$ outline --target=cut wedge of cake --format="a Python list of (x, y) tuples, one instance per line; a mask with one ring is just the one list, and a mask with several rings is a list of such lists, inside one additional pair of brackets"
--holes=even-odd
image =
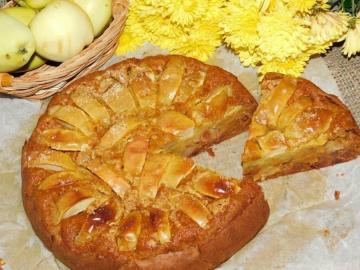
[(360, 131), (351, 113), (337, 97), (324, 92), (311, 82), (301, 78), (297, 79), (293, 77), (272, 73), (266, 75), (262, 83), (262, 93), (259, 105), (252, 119), (249, 131), (249, 137), (246, 143), (242, 160), (244, 175), (249, 178), (257, 181), (298, 172), (324, 167), (356, 158), (360, 153)]
[(269, 208), (260, 187), (252, 181), (244, 181), (223, 177), (216, 173), (198, 166), (188, 157), (216, 143), (236, 135), (247, 129), (257, 105), (255, 100), (233, 75), (219, 68), (206, 65), (193, 59), (177, 56), (156, 56), (140, 60), (134, 59), (126, 60), (103, 71), (91, 74), (72, 84), (52, 99), (23, 150), (22, 166), (24, 206), (35, 231), (47, 247), (70, 268), (75, 270), (168, 269), (212, 269), (227, 259), (253, 238), (264, 225), (269, 215)]

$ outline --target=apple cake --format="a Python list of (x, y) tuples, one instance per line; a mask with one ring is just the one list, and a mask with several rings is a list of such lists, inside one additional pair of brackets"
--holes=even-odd
[(255, 180), (261, 180), (327, 166), (354, 159), (360, 154), (360, 131), (351, 113), (341, 101), (335, 96), (327, 94), (311, 82), (301, 78), (295, 78), (274, 73), (268, 73), (261, 84), (262, 96), (258, 107), (253, 117), (249, 130), (249, 137), (246, 143), (242, 160), (245, 177)]
[(257, 105), (256, 101), (233, 75), (219, 68), (207, 65), (193, 59), (177, 56), (156, 56), (143, 59), (128, 59), (105, 70), (87, 75), (63, 90), (52, 98), (45, 113), (41, 116), (31, 138), (24, 144), (22, 159), (23, 197), (24, 207), (36, 233), (48, 248), (69, 267), (76, 270), (165, 269), (212, 269), (227, 259), (253, 238), (266, 222), (269, 214), (269, 208), (260, 187), (252, 181), (241, 181), (221, 176), (214, 172), (195, 165), (190, 156), (216, 143), (238, 134), (247, 129)]

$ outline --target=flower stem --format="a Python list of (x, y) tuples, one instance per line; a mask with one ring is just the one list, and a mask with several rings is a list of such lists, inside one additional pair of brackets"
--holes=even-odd
[(355, 16), (355, 0), (352, 0), (352, 15)]

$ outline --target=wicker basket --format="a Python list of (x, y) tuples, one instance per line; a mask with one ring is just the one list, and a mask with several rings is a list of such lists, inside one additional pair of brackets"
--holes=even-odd
[[(128, 0), (113, 0), (113, 20), (109, 26), (102, 35), (97, 38), (87, 47), (77, 55), (57, 66), (44, 65), (37, 69), (27, 72), (20, 76), (12, 78), (10, 86), (4, 86), (1, 82), (1, 77), (6, 78), (9, 83), (9, 76), (4, 76), (4, 74), (0, 74), (0, 93), (4, 93), (15, 96), (30, 99), (43, 99), (52, 95), (75, 79), (99, 68), (110, 59), (116, 49), (119, 37), (125, 23), (128, 10)], [(3, 7), (14, 6), (16, 1), (10, 1)]]

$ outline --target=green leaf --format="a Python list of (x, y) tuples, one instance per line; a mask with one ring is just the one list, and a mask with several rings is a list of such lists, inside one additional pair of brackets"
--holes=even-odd
[(360, 0), (343, 0), (342, 2), (342, 6), (343, 10), (352, 14), (355, 15), (354, 12), (356, 11), (356, 7), (359, 5), (360, 1)]

